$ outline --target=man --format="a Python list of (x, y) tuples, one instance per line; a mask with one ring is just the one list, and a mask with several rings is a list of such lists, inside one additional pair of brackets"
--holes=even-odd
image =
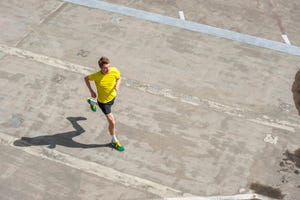
[[(123, 152), (124, 148), (120, 143), (117, 138), (115, 132), (115, 120), (113, 115), (111, 112), (111, 108), (117, 95), (118, 90), (121, 82), (121, 78), (120, 73), (116, 67), (110, 67), (110, 60), (104, 56), (99, 59), (98, 64), (100, 68), (100, 71), (89, 75), (84, 78), (87, 86), (91, 94), (92, 99), (97, 97), (98, 104), (100, 108), (105, 115), (108, 121), (108, 128), (109, 132), (112, 137), (112, 146), (118, 150)], [(91, 86), (90, 81), (94, 81), (97, 89), (97, 95)], [(97, 96), (98, 93), (98, 98)]]

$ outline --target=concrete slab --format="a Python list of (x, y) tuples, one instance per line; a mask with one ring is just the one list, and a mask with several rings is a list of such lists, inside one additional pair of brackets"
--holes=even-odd
[[(127, 78), (136, 79), (144, 83), (157, 85), (167, 89), (172, 89), (180, 93), (186, 93), (203, 98), (214, 99), (225, 104), (237, 105), (241, 107), (250, 105), (263, 106), (271, 104), (275, 107), (269, 110), (277, 109), (280, 103), (291, 102), (290, 88), (297, 69), (298, 58), (279, 53), (213, 37), (205, 37), (200, 34), (175, 28), (134, 19), (94, 9), (89, 9), (79, 6), (67, 5), (64, 12), (57, 14), (53, 21), (41, 26), (42, 30), (34, 32), (22, 45), (23, 48), (61, 59), (92, 67), (100, 54), (105, 54), (115, 60), (115, 64), (120, 68)], [(278, 84), (273, 88), (265, 89), (265, 84)], [(167, 72), (175, 68), (173, 79)], [(113, 21), (118, 17), (123, 19), (117, 25)], [(150, 72), (155, 75), (157, 79), (147, 76)], [(72, 20), (77, 23), (64, 26)], [(281, 68), (294, 68), (290, 72)], [(86, 41), (83, 51), (81, 41)], [(86, 51), (86, 58), (79, 54)], [(134, 60), (129, 55), (138, 55)], [(280, 76), (281, 81), (276, 80), (275, 76)], [(193, 78), (194, 82), (185, 81)], [(283, 88), (278, 91), (268, 91)], [(72, 32), (73, 38), (68, 34)], [(95, 16), (92, 20), (90, 15)]]
[(33, 199), (101, 199), (144, 199), (157, 198), (156, 196), (143, 191), (135, 190), (118, 183), (107, 180), (83, 171), (76, 169), (39, 157), (31, 155), (21, 150), (2, 144), (0, 146), (1, 151), (0, 156), (3, 161), (0, 167), (1, 172), (0, 181), (0, 188), (2, 199), (22, 199), (26, 200)]
[[(200, 196), (231, 195), (241, 193), (251, 193), (255, 183), (260, 183), (269, 187), (279, 188), (284, 195), (283, 199), (295, 199), (299, 194), (299, 168), (293, 156), (299, 145), (299, 118), (295, 109), (291, 90), (295, 75), (298, 69), (299, 57), (257, 47), (150, 22), (100, 10), (88, 8), (55, 0), (53, 7), (40, 23), (34, 24), (35, 20), (26, 19), (33, 24), (33, 30), (23, 37), (12, 32), (13, 39), (2, 36), (0, 63), (0, 132), (9, 138), (18, 138), (15, 142), (7, 143), (5, 139), (1, 139), (1, 148), (4, 149), (0, 159), (7, 160), (7, 164), (1, 170), (7, 174), (17, 165), (17, 156), (19, 152), (33, 163), (40, 163), (35, 170), (29, 165), (22, 166), (30, 171), (28, 177), (36, 171), (46, 175), (45, 164), (54, 175), (50, 181), (41, 182), (42, 189), (37, 189), (33, 186), (23, 187), (24, 179), (18, 174), (12, 176), (19, 184), (12, 199), (37, 191), (37, 198), (47, 195), (51, 198), (97, 198), (102, 195), (105, 200), (111, 193), (111, 187), (115, 187), (118, 192), (111, 199), (122, 198), (125, 191), (125, 199), (138, 199), (192, 195)], [(85, 100), (89, 95), (83, 81), (83, 76), (97, 70), (96, 62), (103, 55), (107, 55), (120, 70), (124, 78), (119, 95), (113, 110), (117, 119), (117, 128), (121, 141), (125, 144), (126, 151), (122, 153), (112, 150), (108, 144), (110, 138), (107, 132), (106, 120), (100, 112), (92, 113)], [(78, 190), (79, 181), (77, 165), (54, 163), (60, 158), (43, 159), (51, 150), (81, 162), (114, 170), (121, 174), (123, 187), (108, 175), (93, 179), (87, 177), (87, 189), (92, 195), (87, 195)], [(66, 186), (68, 182), (73, 182), (62, 196), (51, 196), (49, 192), (58, 185)], [(16, 21), (15, 4), (4, 3), (5, 7), (10, 9), (11, 20)], [(97, 169), (88, 167), (78, 171), (88, 177)], [(12, 179), (1, 178), (0, 184), (12, 186)], [(149, 6), (149, 11), (156, 11), (165, 7), (158, 7), (156, 2)], [(69, 171), (63, 179), (56, 179), (56, 170), (59, 174)], [(161, 188), (171, 188), (172, 194), (159, 192)], [(26, 152), (42, 152), (34, 157), (26, 154)], [(235, 8), (232, 1), (228, 3), (229, 10)], [(140, 6), (142, 2), (132, 2), (134, 6)], [(136, 185), (127, 186), (136, 178)], [(246, 10), (247, 6), (238, 5)], [(238, 25), (243, 26), (242, 19)], [(100, 187), (102, 191), (94, 191)]]
[(34, 31), (35, 27), (42, 23), (47, 17), (51, 16), (51, 12), (55, 10), (60, 6), (61, 2), (59, 1), (53, 1), (49, 0), (43, 1), (38, 0), (22, 1), (9, 1), (5, 0), (0, 2), (0, 23), (1, 29), (0, 38), (0, 42), (5, 44), (12, 45), (16, 45), (24, 39), (30, 32)]
[(259, 0), (242, 2), (237, 0), (230, 0), (225, 2), (220, 0), (207, 1), (203, 0), (182, 1), (178, 0), (174, 1), (163, 1), (157, 0), (153, 1), (133, 0), (128, 1), (120, 0), (105, 0), (108, 2), (143, 10), (173, 17), (180, 18), (179, 11), (183, 11), (186, 20), (209, 25), (239, 32), (277, 41), (284, 42), (283, 38), (280, 36), (283, 34), (287, 34), (293, 45), (300, 46), (300, 40), (298, 34), (300, 25), (298, 20), (295, 20), (300, 17), (297, 11), (300, 6), (299, 2), (293, 0), (283, 1), (272, 1), (274, 0), (262, 1)]

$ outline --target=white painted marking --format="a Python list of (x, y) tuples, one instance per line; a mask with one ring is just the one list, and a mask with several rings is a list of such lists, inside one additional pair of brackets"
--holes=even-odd
[(284, 35), (281, 35), (283, 39), (286, 44), (291, 45), (290, 41), (289, 40), (287, 35), (283, 34)]
[(167, 198), (162, 199), (164, 200), (255, 200), (253, 199), (262, 200), (271, 200), (270, 198), (260, 195), (253, 193), (255, 194), (241, 194), (229, 196), (214, 196), (202, 197), (198, 196), (190, 197), (185, 197)]
[(62, 69), (78, 73), (85, 74), (89, 74), (92, 70), (92, 69), (79, 65), (63, 61), (53, 58), (39, 54), (13, 47), (5, 46), (7, 45), (1, 45), (0, 43), (0, 51), (1, 51), (10, 55), (11, 55), (23, 58), (29, 59), (42, 63)]
[(112, 168), (107, 167), (98, 163), (88, 161), (48, 148), (39, 146), (29, 147), (19, 147), (12, 144), (18, 139), (4, 133), (0, 132), (0, 144), (5, 144), (28, 153), (32, 155), (50, 160), (73, 168), (81, 170), (88, 173), (93, 174), (97, 176), (129, 187), (138, 189), (152, 193), (161, 197), (180, 196), (186, 196), (191, 195), (181, 191), (144, 179), (118, 171)]
[[(169, 89), (160, 88), (154, 87), (148, 84), (145, 84), (135, 80), (127, 79), (123, 77), (124, 82), (127, 87), (133, 88), (137, 89), (141, 91), (175, 100), (195, 106), (206, 105), (210, 109), (227, 114), (233, 116), (246, 119), (252, 122), (263, 125), (267, 126), (281, 129), (292, 132), (296, 132), (294, 127), (300, 127), (300, 125), (296, 123), (292, 123), (288, 121), (281, 121), (272, 119), (268, 116), (264, 116), (260, 118), (253, 119), (252, 117), (254, 113), (252, 111), (239, 108), (231, 106), (225, 105), (206, 99), (200, 99), (197, 97), (185, 94), (179, 94)], [(38, 54), (28, 51), (13, 47), (10, 47), (6, 45), (0, 44), (0, 51), (10, 55), (32, 60), (65, 70), (83, 74), (85, 75), (89, 74), (95, 70), (83, 66), (63, 61), (53, 58)]]
[(295, 132), (295, 128), (285, 125), (276, 123), (275, 122), (265, 121), (261, 119), (257, 118), (259, 119), (247, 119), (250, 121), (255, 123), (260, 124), (267, 126), (281, 129), (291, 132)]
[(277, 144), (278, 141), (278, 137), (277, 136), (273, 137), (271, 134), (267, 134), (265, 138), (264, 139), (265, 142), (273, 144)]
[(185, 20), (184, 12), (183, 11), (179, 11), (179, 13), (180, 19)]
[(240, 188), (239, 191), (240, 194), (242, 194), (246, 192), (246, 189), (244, 188)]

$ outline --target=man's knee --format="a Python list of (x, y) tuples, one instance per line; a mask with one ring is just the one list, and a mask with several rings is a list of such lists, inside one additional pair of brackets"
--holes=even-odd
[(115, 125), (115, 120), (112, 114), (107, 114), (109, 115), (106, 115), (108, 121), (110, 125)]

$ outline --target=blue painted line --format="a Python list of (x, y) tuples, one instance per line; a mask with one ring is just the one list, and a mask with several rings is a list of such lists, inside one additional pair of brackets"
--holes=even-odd
[(66, 2), (103, 10), (124, 15), (136, 18), (167, 25), (197, 32), (219, 37), (252, 45), (265, 48), (270, 49), (289, 54), (294, 55), (300, 56), (300, 47), (287, 44), (275, 41), (253, 36), (232, 31), (202, 24), (183, 20), (158, 14), (136, 9), (131, 8), (106, 2), (95, 0), (63, 0)]

